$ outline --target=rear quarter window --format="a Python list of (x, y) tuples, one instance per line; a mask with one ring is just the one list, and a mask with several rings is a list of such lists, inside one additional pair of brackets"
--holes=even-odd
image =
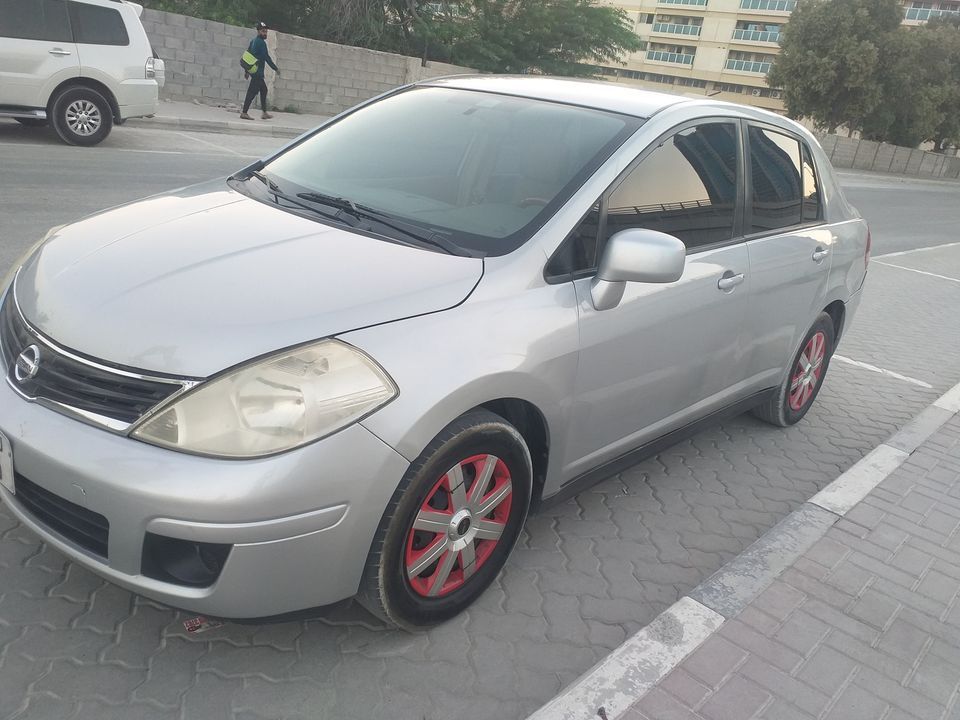
[(122, 17), (119, 11), (115, 9), (75, 2), (70, 2), (69, 7), (75, 42), (81, 44), (120, 46), (126, 46), (131, 43)]

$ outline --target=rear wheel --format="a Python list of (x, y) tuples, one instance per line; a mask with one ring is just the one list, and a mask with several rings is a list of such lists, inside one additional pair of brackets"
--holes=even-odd
[(753, 411), (756, 416), (777, 426), (785, 427), (797, 423), (809, 411), (821, 388), (834, 349), (835, 331), (832, 319), (827, 313), (821, 313), (805, 337), (797, 354), (793, 360), (788, 374), (775, 396)]
[(40, 118), (14, 118), (17, 122), (24, 126), (34, 128), (44, 127), (48, 124), (48, 120)]
[(86, 146), (98, 144), (109, 135), (113, 124), (113, 112), (109, 103), (103, 95), (89, 88), (70, 88), (61, 93), (52, 105), (52, 120), (54, 128), (61, 139), (68, 144)]
[(529, 508), (532, 471), (530, 455), (520, 433), (502, 418), (488, 411), (472, 411), (447, 427), (435, 438), (406, 474), (384, 514), (368, 558), (358, 598), (369, 611), (394, 624), (409, 628), (428, 626), (450, 619), (471, 604), (487, 587), (501, 570), (517, 539)]

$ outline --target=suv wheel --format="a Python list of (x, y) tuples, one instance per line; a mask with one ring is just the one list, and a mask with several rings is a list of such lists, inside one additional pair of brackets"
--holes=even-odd
[(108, 101), (100, 93), (88, 88), (72, 88), (64, 91), (57, 97), (52, 106), (52, 120), (54, 128), (61, 139), (68, 144), (87, 146), (95, 145), (105, 139), (110, 133), (113, 123), (113, 111)]
[(532, 467), (529, 451), (518, 431), (501, 417), (486, 411), (473, 411), (456, 420), (437, 436), (408, 470), (386, 510), (373, 543), (357, 599), (374, 614), (400, 627), (413, 628), (432, 625), (453, 617), (470, 605), (493, 581), (502, 568), (519, 535), (529, 509)]
[(785, 379), (775, 396), (752, 411), (756, 416), (774, 425), (785, 427), (795, 424), (807, 413), (819, 393), (834, 349), (835, 331), (832, 319), (827, 313), (821, 313), (817, 318), (805, 337)]

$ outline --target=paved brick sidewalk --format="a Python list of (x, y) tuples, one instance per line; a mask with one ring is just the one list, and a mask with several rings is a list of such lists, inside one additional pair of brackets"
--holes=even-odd
[(624, 720), (794, 720), (818, 718), (829, 720), (916, 720), (960, 718), (960, 420), (956, 415), (832, 528), (737, 616), (731, 619), (620, 718)]

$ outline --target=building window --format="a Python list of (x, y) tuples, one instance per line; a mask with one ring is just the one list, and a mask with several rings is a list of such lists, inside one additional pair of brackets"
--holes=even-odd
[(767, 54), (743, 52), (737, 51), (730, 51), (725, 66), (727, 70), (764, 74), (768, 73), (771, 67), (775, 56)]
[(792, 12), (795, 8), (796, 4), (796, 0), (741, 0), (740, 4), (740, 8), (744, 10), (757, 10), (781, 12)]
[(694, 78), (677, 78), (677, 84), (681, 86), (687, 87), (702, 88), (706, 88), (706, 81)]

